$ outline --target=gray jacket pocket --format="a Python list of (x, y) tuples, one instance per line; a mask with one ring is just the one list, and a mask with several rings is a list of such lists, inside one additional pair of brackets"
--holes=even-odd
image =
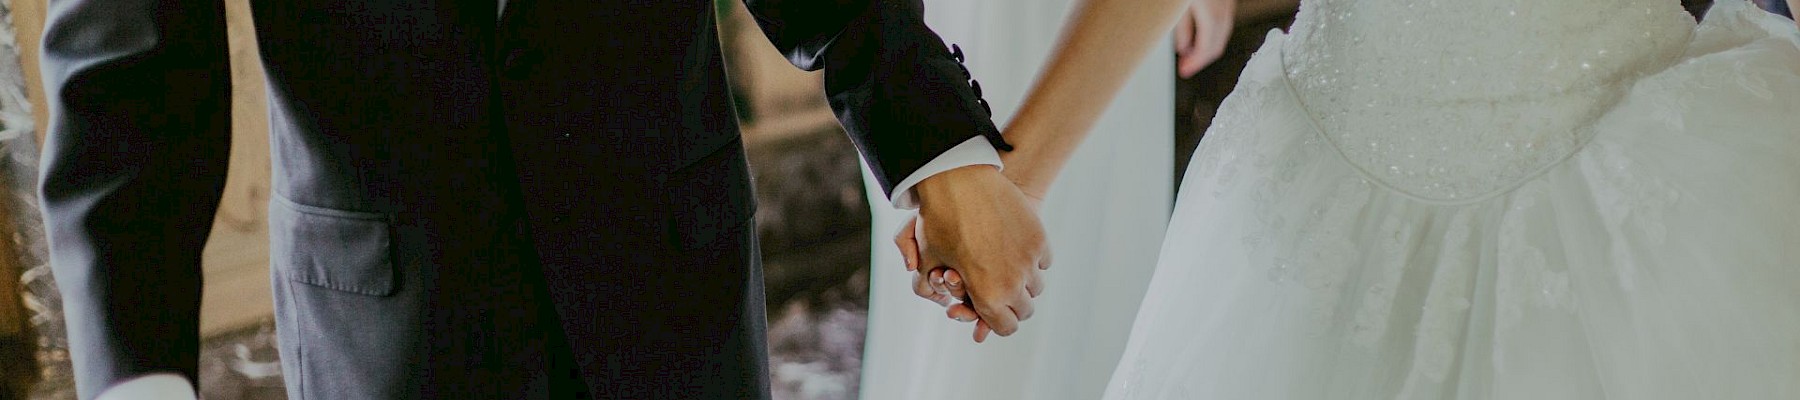
[(269, 226), (271, 267), (289, 280), (340, 291), (373, 296), (388, 296), (395, 292), (394, 271), (391, 253), (390, 216), (386, 214), (337, 210), (299, 204), (275, 194), (269, 208)]

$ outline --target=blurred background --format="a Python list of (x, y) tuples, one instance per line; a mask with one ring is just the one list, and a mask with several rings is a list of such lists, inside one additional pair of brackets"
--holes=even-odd
[[(761, 208), (758, 217), (767, 277), (772, 381), (777, 399), (848, 399), (856, 395), (868, 299), (869, 215), (856, 153), (840, 130), (823, 97), (820, 75), (794, 69), (772, 48), (736, 0), (720, 0), (720, 30)], [(245, 0), (227, 0), (235, 95), (232, 163), (223, 202), (204, 257), (206, 290), (202, 313), (202, 396), (212, 400), (285, 398), (273, 341), (265, 211), (270, 167), (263, 83)], [(45, 0), (6, 0), (0, 14), (0, 136), (0, 239), (0, 269), (0, 399), (74, 399), (58, 293), (45, 261), (43, 230), (34, 195), (37, 153), (46, 116), (37, 74), (37, 43), (42, 31)], [(1223, 58), (1195, 77), (1176, 82), (1176, 180), (1180, 178), (1214, 111), (1236, 82), (1236, 75), (1267, 31), (1290, 24), (1298, 0), (1242, 0), (1239, 7), (1237, 29)], [(1684, 1), (1697, 16), (1711, 1)], [(1149, 62), (1174, 62), (1172, 53), (1155, 54)]]

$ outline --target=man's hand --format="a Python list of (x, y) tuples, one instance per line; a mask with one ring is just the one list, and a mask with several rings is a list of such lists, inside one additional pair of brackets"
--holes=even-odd
[(1040, 270), (1049, 267), (1048, 250), (1044, 233), (1031, 200), (992, 166), (978, 165), (949, 170), (926, 179), (913, 188), (920, 200), (920, 212), (895, 239), (906, 259), (908, 269), (916, 272), (914, 290), (917, 295), (947, 305), (952, 297), (945, 287), (943, 266), (958, 272), (958, 296), (966, 294), (980, 320), (976, 340), (982, 341), (988, 328), (1004, 337), (1016, 332), (1020, 321), (1029, 319), (1033, 311), (1031, 301), (1042, 289)]

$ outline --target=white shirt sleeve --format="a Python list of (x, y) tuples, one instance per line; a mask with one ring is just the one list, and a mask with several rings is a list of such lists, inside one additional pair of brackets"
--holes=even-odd
[(138, 377), (113, 386), (101, 392), (94, 400), (195, 400), (197, 397), (190, 382), (180, 375), (171, 373), (155, 373)]
[(957, 145), (928, 162), (894, 187), (890, 196), (890, 201), (895, 208), (905, 210), (918, 209), (917, 195), (910, 190), (924, 179), (949, 170), (974, 165), (991, 165), (997, 168), (1004, 169), (998, 153), (986, 137), (978, 136)]

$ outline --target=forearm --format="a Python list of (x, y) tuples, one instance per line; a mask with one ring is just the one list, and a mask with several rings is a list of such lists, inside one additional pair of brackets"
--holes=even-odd
[(61, 295), (78, 395), (87, 400), (113, 384), (149, 373), (171, 372), (193, 380), (198, 370), (198, 325), (201, 290), (201, 254), (217, 208), (229, 158), (230, 74), (222, 3), (163, 0), (60, 0), (49, 3), (41, 61), (51, 119), (43, 148), (40, 191), (49, 246), (49, 258)]
[(1167, 33), (1189, 0), (1084, 0), (1079, 2), (1047, 64), (1016, 115), (1006, 129), (1008, 142), (1014, 146), (1014, 151), (1003, 155), (1007, 175), (1030, 193), (1043, 194), (1074, 150), (1084, 139), (1110, 102), (1161, 36)]

